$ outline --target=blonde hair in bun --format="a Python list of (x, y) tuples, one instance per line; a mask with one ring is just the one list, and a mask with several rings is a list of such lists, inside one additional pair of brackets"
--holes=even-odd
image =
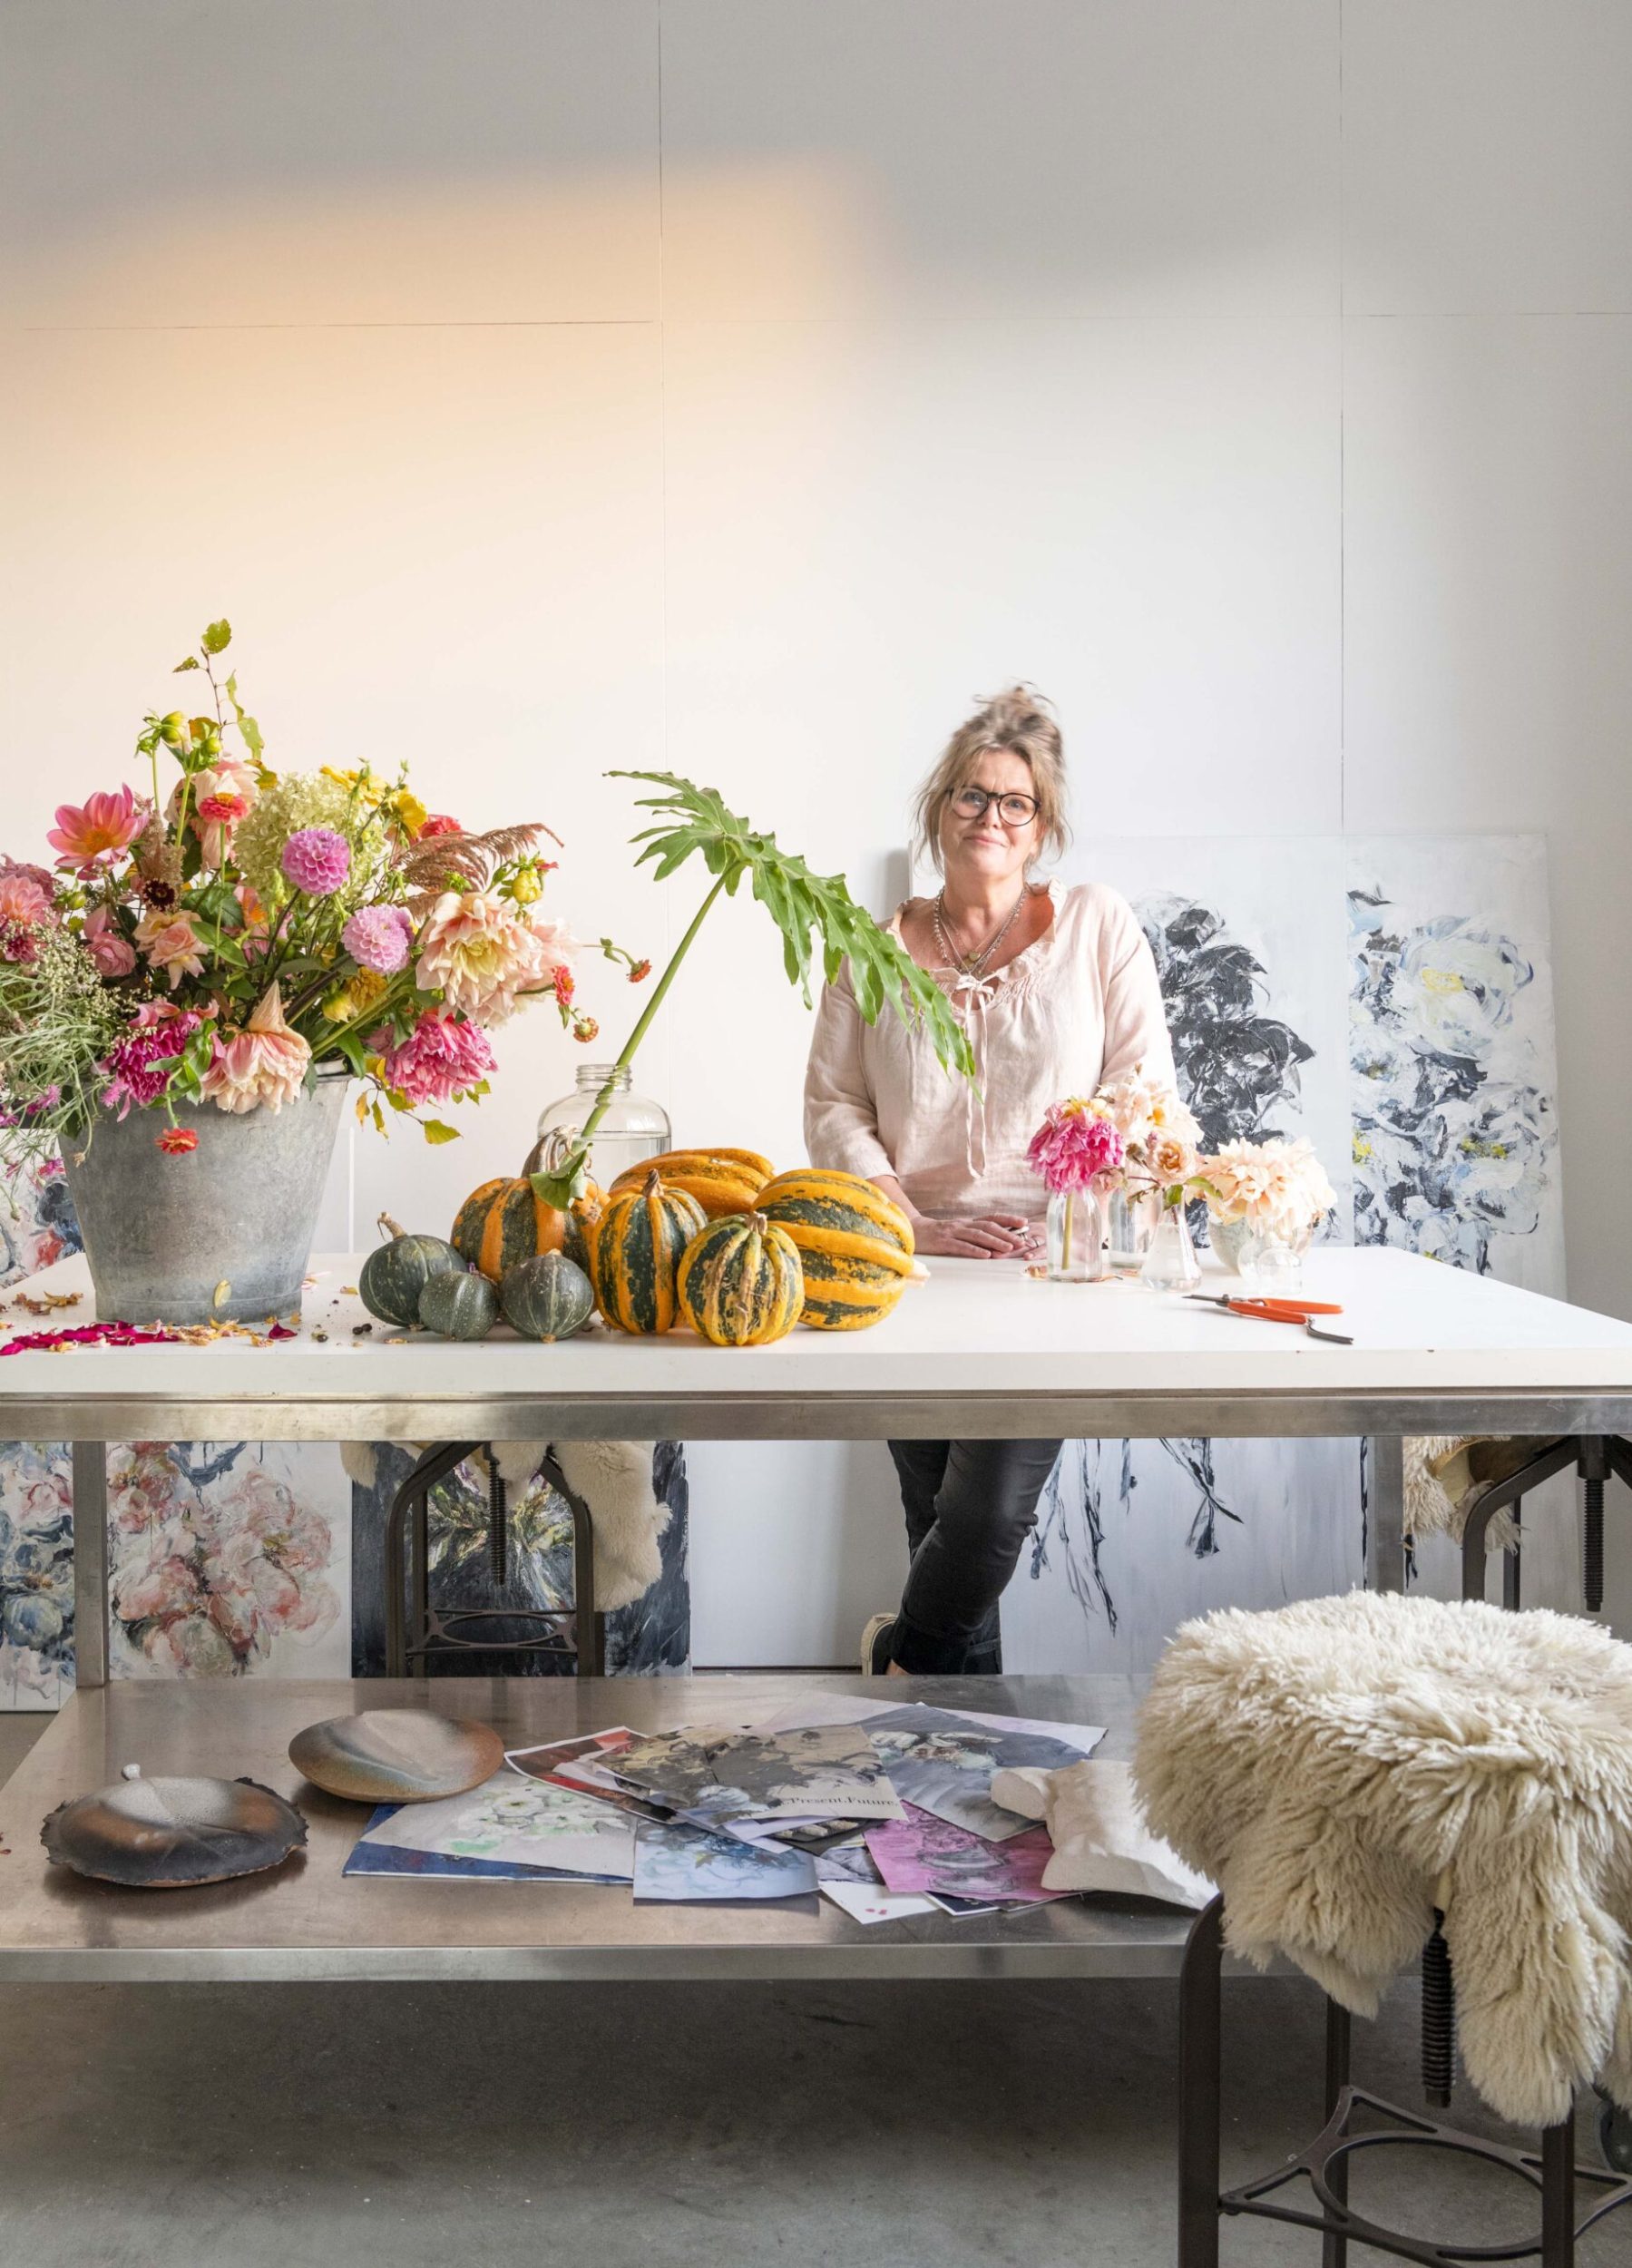
[(913, 847), (941, 869), (940, 832), (947, 803), (971, 778), (982, 754), (998, 749), (1021, 758), (1030, 767), (1037, 803), (1037, 851), (1060, 855), (1070, 841), (1062, 736), (1050, 702), (1027, 683), (1016, 682), (988, 699), (953, 732), (937, 763), (921, 787), (913, 807)]

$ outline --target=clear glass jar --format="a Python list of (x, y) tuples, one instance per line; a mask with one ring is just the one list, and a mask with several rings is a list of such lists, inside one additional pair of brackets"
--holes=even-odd
[(1104, 1207), (1099, 1191), (1090, 1188), (1051, 1191), (1046, 1215), (1047, 1275), (1051, 1281), (1096, 1282), (1106, 1276)]
[(1298, 1293), (1303, 1287), (1303, 1260), (1313, 1234), (1313, 1227), (1290, 1231), (1283, 1225), (1256, 1227), (1242, 1241), (1237, 1266), (1244, 1284), (1258, 1294), (1274, 1296)]
[(630, 1070), (610, 1065), (583, 1064), (577, 1069), (575, 1092), (551, 1104), (540, 1116), (533, 1169), (548, 1170), (564, 1155), (595, 1108), (598, 1097), (610, 1081), (614, 1091), (592, 1138), (588, 1168), (589, 1178), (604, 1190), (621, 1172), (672, 1148), (670, 1119), (660, 1104), (632, 1092)]
[(1139, 1271), (1161, 1212), (1159, 1199), (1150, 1190), (1130, 1191), (1120, 1186), (1110, 1189), (1106, 1199), (1107, 1259), (1111, 1271), (1133, 1275)]
[(1183, 1204), (1165, 1207), (1153, 1235), (1140, 1271), (1140, 1281), (1148, 1288), (1159, 1292), (1190, 1292), (1199, 1285), (1202, 1274)]

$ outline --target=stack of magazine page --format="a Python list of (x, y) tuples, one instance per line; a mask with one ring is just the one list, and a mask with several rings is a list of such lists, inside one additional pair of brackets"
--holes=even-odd
[(992, 1776), (1006, 1767), (1060, 1768), (1084, 1760), (1102, 1738), (1103, 1729), (816, 1693), (753, 1725), (692, 1725), (656, 1734), (620, 1727), (509, 1754), (500, 1774), (455, 1798), (376, 1809), (346, 1867), (347, 1874), (629, 1886), (637, 1902), (757, 1901), (820, 1894), (864, 1924), (938, 1911), (956, 1917), (1027, 1906), (1069, 1893), (1044, 1891), (1041, 1879), (1052, 1850), (1046, 1828), (992, 1803)]

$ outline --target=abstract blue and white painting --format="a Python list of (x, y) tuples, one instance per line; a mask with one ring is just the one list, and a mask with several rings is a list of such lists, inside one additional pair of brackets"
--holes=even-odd
[[(1235, 1136), (1308, 1135), (1340, 1195), (1329, 1237), (1393, 1243), (1552, 1294), (1564, 1289), (1545, 846), (1532, 838), (1456, 836), (1098, 844), (1063, 876), (1108, 880), (1131, 899), (1158, 960), (1180, 1084), (1210, 1144)], [(1264, 1606), (1348, 1587), (1363, 1575), (1364, 1518), (1360, 1447), (1349, 1441), (1235, 1441), (1068, 1442), (1040, 1509), (1038, 1530), (1003, 1604), (1004, 1661), (1011, 1669), (1145, 1668), (1180, 1619), (1221, 1605)], [(1568, 1605), (1570, 1570), (1557, 1551), (1528, 1570), (1534, 1597)], [(1436, 1565), (1427, 1571), (1438, 1589), (1452, 1577)]]

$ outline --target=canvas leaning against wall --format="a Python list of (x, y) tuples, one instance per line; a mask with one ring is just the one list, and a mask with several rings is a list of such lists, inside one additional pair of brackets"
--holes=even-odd
[[(1108, 880), (1132, 901), (1157, 958), (1182, 1089), (1209, 1143), (1306, 1134), (1325, 1163), (1341, 1201), (1330, 1233), (1344, 1241), (1392, 1244), (1553, 1295), (1565, 1290), (1545, 846), (1538, 837), (1460, 836), (1104, 842), (1076, 855), (1061, 878)], [(1179, 1620), (1222, 1605), (1264, 1607), (1350, 1588), (1365, 1573), (1365, 1461), (1353, 1441), (1068, 1442), (1042, 1501), (1035, 1538), (1003, 1604), (1004, 1666), (1014, 1671), (1148, 1668)], [(1538, 1603), (1569, 1603), (1568, 1539), (1550, 1538), (1527, 1559), (1527, 1582)], [(1451, 1578), (1430, 1564), (1434, 1589)]]

